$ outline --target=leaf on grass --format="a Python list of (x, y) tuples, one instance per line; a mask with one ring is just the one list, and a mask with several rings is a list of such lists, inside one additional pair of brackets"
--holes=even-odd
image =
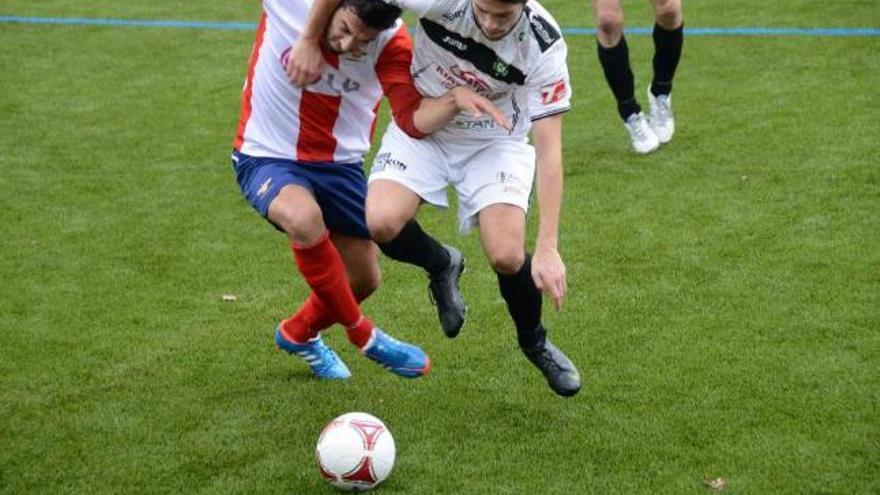
[(237, 296), (232, 294), (223, 294), (221, 298), (223, 302), (233, 302), (237, 301)]
[(720, 491), (725, 487), (727, 482), (722, 478), (719, 477), (714, 479), (706, 478), (703, 481), (704, 485), (714, 490)]

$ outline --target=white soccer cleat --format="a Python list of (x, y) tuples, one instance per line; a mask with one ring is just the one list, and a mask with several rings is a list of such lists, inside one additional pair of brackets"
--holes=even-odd
[(671, 105), (671, 95), (666, 95), (654, 96), (649, 87), (647, 91), (650, 105), (650, 125), (654, 132), (658, 138), (660, 143), (664, 144), (669, 142), (674, 134), (675, 126), (674, 117)]
[(660, 141), (655, 133), (651, 128), (643, 112), (631, 114), (624, 124), (630, 135), (633, 148), (638, 154), (647, 154), (657, 149), (660, 145)]

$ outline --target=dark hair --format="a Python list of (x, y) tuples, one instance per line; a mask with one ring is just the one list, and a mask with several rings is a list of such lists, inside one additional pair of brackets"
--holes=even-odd
[(379, 30), (384, 30), (392, 27), (401, 14), (401, 9), (395, 6), (389, 4), (381, 0), (344, 0), (341, 7), (348, 7), (352, 8), (363, 23), (369, 28)]

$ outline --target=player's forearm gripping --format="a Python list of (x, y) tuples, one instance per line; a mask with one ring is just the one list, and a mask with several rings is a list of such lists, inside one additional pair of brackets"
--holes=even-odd
[(314, 82), (320, 77), (323, 66), (323, 59), (320, 48), (320, 43), (324, 33), (335, 11), (343, 0), (315, 0), (309, 11), (308, 19), (302, 33), (293, 46), (286, 69), (288, 76), (293, 84), (299, 87), (304, 87)]
[(466, 87), (456, 87), (437, 98), (424, 98), (416, 87), (410, 71), (412, 59), (412, 44), (405, 27), (402, 27), (385, 47), (377, 60), (376, 71), (384, 93), (388, 99), (395, 122), (405, 133), (414, 138), (421, 138), (442, 128), (461, 110), (477, 117), (484, 113), (491, 117), (503, 128), (509, 129), (510, 124), (498, 108), (487, 99)]
[(486, 98), (463, 86), (459, 86), (449, 91), (439, 98), (423, 98), (414, 116), (414, 124), (423, 134), (430, 134), (442, 128), (460, 112), (465, 112), (478, 119), (485, 113), (498, 123), (503, 128), (509, 130), (510, 126), (509, 121), (501, 111)]
[(536, 183), (539, 213), (539, 226), (532, 266), (532, 274), (538, 287), (553, 299), (557, 309), (561, 308), (567, 288), (565, 266), (558, 252), (558, 230), (563, 192), (563, 177), (561, 143), (562, 115), (555, 115), (536, 121), (532, 127), (532, 135), (537, 157)]

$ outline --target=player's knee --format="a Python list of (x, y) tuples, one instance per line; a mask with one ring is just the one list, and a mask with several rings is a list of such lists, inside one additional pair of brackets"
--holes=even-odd
[(623, 31), (623, 16), (618, 12), (611, 10), (607, 11), (600, 11), (597, 15), (597, 28), (606, 39), (611, 39), (619, 37)]
[(664, 28), (669, 29), (677, 28), (681, 21), (681, 5), (680, 0), (654, 0), (655, 21)]
[(309, 243), (318, 239), (325, 232), (321, 210), (317, 205), (285, 205), (270, 212), (270, 219), (276, 224), (282, 228), (293, 241), (300, 243)]
[(494, 249), (487, 253), (491, 265), (493, 270), (504, 275), (511, 275), (517, 273), (522, 266), (525, 260), (525, 254), (521, 246), (506, 246)]
[(405, 222), (402, 221), (395, 215), (379, 211), (368, 211), (367, 218), (367, 225), (371, 236), (377, 243), (387, 243), (394, 239), (400, 232)]

